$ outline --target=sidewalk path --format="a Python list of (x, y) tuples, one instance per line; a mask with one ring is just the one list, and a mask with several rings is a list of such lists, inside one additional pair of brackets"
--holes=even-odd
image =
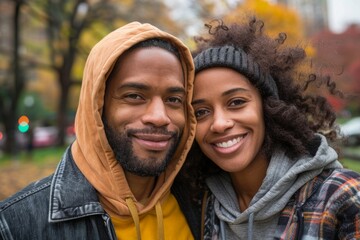
[(58, 163), (52, 161), (48, 163), (44, 163), (41, 165), (29, 162), (15, 162), (0, 166), (0, 201), (10, 196), (16, 192), (20, 190), (32, 182), (49, 175), (53, 173)]

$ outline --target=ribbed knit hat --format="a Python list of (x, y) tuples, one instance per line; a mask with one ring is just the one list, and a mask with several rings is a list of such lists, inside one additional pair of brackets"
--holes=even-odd
[(231, 68), (247, 77), (253, 85), (257, 87), (260, 91), (267, 96), (273, 96), (278, 99), (279, 98), (277, 86), (274, 80), (270, 74), (262, 72), (258, 63), (255, 62), (250, 56), (245, 53), (242, 49), (231, 46), (224, 46), (220, 47), (213, 47), (205, 50), (199, 53), (194, 59), (195, 69), (195, 74), (205, 69), (215, 67), (226, 67)]

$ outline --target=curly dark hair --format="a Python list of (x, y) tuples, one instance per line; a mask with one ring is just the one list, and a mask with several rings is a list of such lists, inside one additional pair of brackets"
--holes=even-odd
[[(330, 144), (334, 144), (340, 140), (339, 129), (335, 121), (336, 115), (331, 106), (324, 97), (307, 91), (310, 85), (327, 88), (331, 94), (341, 95), (341, 92), (337, 91), (335, 83), (331, 81), (329, 77), (320, 76), (315, 73), (300, 73), (297, 67), (307, 59), (304, 49), (298, 46), (288, 46), (284, 44), (287, 37), (286, 33), (280, 33), (277, 38), (271, 38), (263, 32), (264, 23), (252, 16), (247, 23), (238, 23), (226, 25), (220, 20), (214, 20), (209, 24), (205, 24), (209, 33), (207, 37), (201, 36), (195, 38), (196, 48), (193, 52), (193, 58), (208, 48), (223, 46), (231, 46), (241, 49), (258, 63), (262, 71), (270, 74), (275, 81), (278, 89), (279, 99), (262, 94), (265, 129), (265, 136), (263, 150), (269, 159), (275, 149), (282, 148), (289, 157), (295, 158), (303, 154), (315, 154), (316, 150), (321, 140), (314, 134), (321, 133), (326, 137)], [(184, 171), (194, 179), (203, 179), (202, 174), (208, 174), (221, 170), (202, 154), (196, 142), (195, 142), (188, 156)], [(299, 76), (307, 76), (301, 82)]]

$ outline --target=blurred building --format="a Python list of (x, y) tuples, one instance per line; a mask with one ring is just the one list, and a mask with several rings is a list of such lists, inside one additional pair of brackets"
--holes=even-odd
[(328, 13), (327, 0), (275, 0), (271, 2), (287, 5), (286, 6), (293, 9), (298, 12), (302, 19), (305, 27), (307, 36), (311, 36), (316, 33), (320, 31), (328, 28)]

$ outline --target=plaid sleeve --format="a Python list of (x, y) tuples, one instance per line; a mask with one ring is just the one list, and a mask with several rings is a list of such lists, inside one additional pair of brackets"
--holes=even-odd
[(334, 175), (333, 182), (338, 188), (330, 198), (328, 203), (333, 206), (329, 206), (330, 211), (331, 209), (337, 210), (334, 213), (337, 220), (338, 229), (337, 238), (340, 239), (360, 239), (360, 181), (359, 174), (351, 171), (347, 171), (346, 174), (338, 172)]
[(322, 239), (360, 239), (360, 176), (358, 173), (344, 169), (340, 169), (332, 172), (332, 174), (326, 179), (324, 181), (313, 195), (307, 200), (303, 207), (304, 225), (304, 233), (303, 237)]
[[(344, 169), (338, 169), (333, 171), (324, 171), (314, 179), (303, 186), (298, 193), (295, 201), (289, 203), (282, 213), (279, 219), (276, 239), (314, 239), (319, 240), (342, 239), (360, 239), (360, 174), (356, 172)], [(296, 209), (300, 209), (301, 214), (297, 214)]]

